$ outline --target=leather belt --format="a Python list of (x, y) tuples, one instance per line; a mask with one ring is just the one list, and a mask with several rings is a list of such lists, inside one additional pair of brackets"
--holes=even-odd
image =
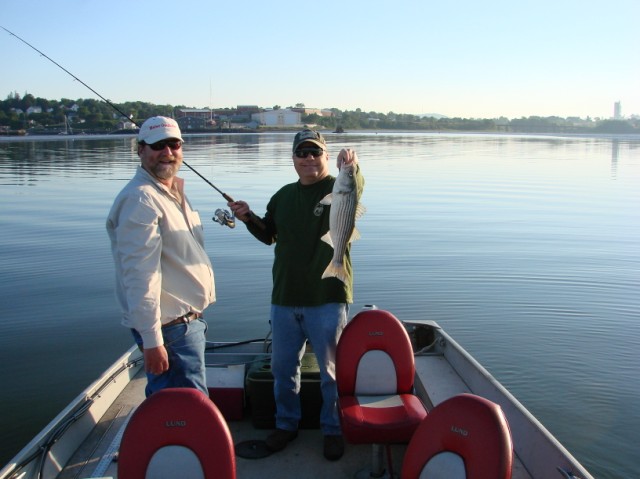
[(194, 312), (190, 312), (186, 314), (169, 322), (162, 325), (163, 328), (168, 327), (179, 324), (187, 324), (192, 321), (201, 317), (202, 315), (199, 313)]

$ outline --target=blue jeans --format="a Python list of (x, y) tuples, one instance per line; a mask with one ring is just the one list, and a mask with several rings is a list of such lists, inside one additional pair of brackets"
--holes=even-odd
[[(162, 329), (164, 344), (168, 354), (169, 370), (159, 375), (147, 373), (147, 385), (144, 391), (147, 397), (161, 389), (176, 387), (189, 387), (199, 389), (208, 396), (208, 391), (206, 384), (204, 351), (205, 352), (207, 324), (203, 319), (197, 319), (185, 324), (178, 324)], [(138, 346), (142, 348), (142, 340), (138, 332), (132, 328), (133, 336)]]
[(307, 338), (310, 342), (319, 364), (323, 404), (320, 417), (320, 424), (323, 434), (340, 434), (341, 430), (337, 408), (337, 391), (335, 379), (335, 355), (338, 339), (347, 321), (348, 305), (340, 303), (331, 303), (316, 307), (294, 307), (271, 305), (272, 351), (271, 366), (274, 377), (274, 393), (276, 404), (276, 427), (290, 431), (297, 430), (301, 415), (300, 392), (300, 366)]

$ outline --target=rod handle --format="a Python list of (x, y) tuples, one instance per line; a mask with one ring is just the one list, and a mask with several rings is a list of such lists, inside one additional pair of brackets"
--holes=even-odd
[[(250, 210), (248, 214), (249, 218), (249, 221), (254, 224), (262, 230), (266, 230), (266, 226), (258, 216), (256, 215), (251, 211)], [(226, 201), (230, 202), (234, 202), (235, 200), (227, 194), (223, 192), (221, 192), (221, 194)]]

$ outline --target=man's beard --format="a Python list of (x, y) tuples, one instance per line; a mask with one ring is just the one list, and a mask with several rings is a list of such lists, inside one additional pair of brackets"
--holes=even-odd
[(169, 179), (176, 175), (179, 169), (179, 164), (175, 161), (171, 163), (166, 163), (158, 162), (152, 169), (152, 173), (157, 177), (161, 179)]

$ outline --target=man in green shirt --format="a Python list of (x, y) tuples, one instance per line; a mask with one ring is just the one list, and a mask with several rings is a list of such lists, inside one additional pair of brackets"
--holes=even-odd
[[(349, 245), (346, 250), (344, 263), (348, 274), (345, 282), (333, 277), (322, 279), (323, 273), (333, 258), (333, 248), (320, 239), (329, 229), (329, 207), (319, 202), (331, 192), (336, 178), (329, 174), (329, 155), (324, 137), (316, 131), (304, 129), (294, 137), (292, 161), (299, 180), (281, 187), (270, 199), (265, 216), (258, 219), (245, 201), (230, 202), (229, 207), (257, 239), (268, 245), (275, 244), (271, 314), (272, 340), (273, 349), (271, 366), (274, 377), (274, 392), (276, 403), (276, 429), (267, 439), (267, 447), (273, 451), (284, 449), (289, 442), (296, 438), (301, 412), (299, 395), (300, 385), (300, 362), (308, 339), (317, 358), (320, 369), (323, 404), (320, 419), (324, 440), (324, 456), (330, 460), (337, 460), (343, 455), (344, 446), (337, 409), (337, 391), (335, 381), (335, 349), (342, 330), (347, 322), (349, 306), (353, 301), (353, 279)], [(358, 200), (363, 192), (364, 179), (360, 172), (356, 152), (350, 149), (342, 149), (337, 158), (337, 166), (354, 164)]]

